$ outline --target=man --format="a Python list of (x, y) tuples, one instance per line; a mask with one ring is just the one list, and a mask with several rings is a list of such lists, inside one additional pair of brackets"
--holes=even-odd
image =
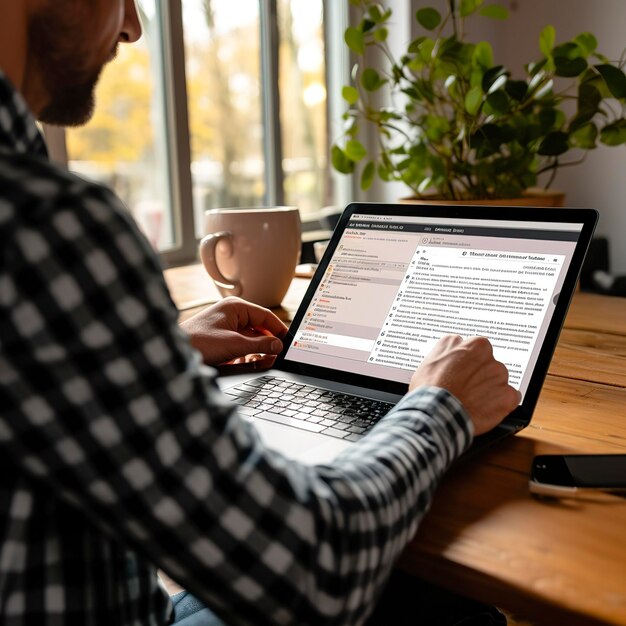
[(58, 125), (86, 122), (93, 108), (93, 90), (103, 65), (113, 58), (116, 44), (138, 40), (140, 28), (133, 0), (0, 0), (0, 441), (0, 623), (6, 626), (29, 624), (167, 624), (171, 618), (170, 603), (157, 582), (157, 566), (200, 599), (229, 624), (360, 624), (370, 614), (398, 555), (414, 533), (444, 472), (470, 443), (473, 435), (494, 427), (519, 401), (519, 394), (509, 386), (506, 368), (494, 360), (487, 340), (445, 337), (413, 376), (410, 393), (374, 430), (329, 466), (307, 467), (268, 452), (252, 428), (217, 390), (213, 370), (202, 369), (200, 351), (206, 363), (217, 364), (251, 352), (278, 353), (286, 328), (267, 310), (230, 299), (195, 317), (181, 330), (155, 256), (118, 201), (109, 191), (56, 169), (49, 162), (33, 118)]

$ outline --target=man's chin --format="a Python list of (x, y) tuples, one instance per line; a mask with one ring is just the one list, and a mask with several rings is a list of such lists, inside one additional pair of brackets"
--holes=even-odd
[(95, 108), (95, 100), (93, 89), (89, 93), (80, 95), (74, 94), (65, 95), (61, 98), (56, 98), (41, 110), (38, 116), (39, 121), (43, 123), (56, 126), (75, 127), (81, 126), (87, 123), (93, 116)]

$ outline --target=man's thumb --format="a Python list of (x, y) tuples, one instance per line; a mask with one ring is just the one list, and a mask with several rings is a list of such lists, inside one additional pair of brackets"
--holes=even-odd
[[(283, 347), (282, 341), (274, 336), (243, 337), (240, 338), (245, 341), (246, 354), (258, 353), (276, 355), (280, 353)], [(244, 347), (243, 342), (242, 343), (242, 347)]]

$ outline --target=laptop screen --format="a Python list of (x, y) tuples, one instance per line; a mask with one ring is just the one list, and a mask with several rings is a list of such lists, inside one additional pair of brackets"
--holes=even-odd
[(284, 357), (285, 362), (318, 366), (338, 371), (406, 384), (419, 364), (441, 336), (451, 333), (467, 337), (478, 335), (488, 337), (493, 344), (495, 357), (508, 367), (511, 384), (525, 394), (584, 224), (569, 222), (431, 217), (360, 212), (357, 205), (323, 262), (324, 271), (296, 327), (291, 329), (293, 339)]

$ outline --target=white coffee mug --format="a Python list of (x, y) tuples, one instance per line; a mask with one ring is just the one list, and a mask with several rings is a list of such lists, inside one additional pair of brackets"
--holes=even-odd
[(222, 296), (235, 295), (265, 307), (280, 306), (293, 278), (295, 268), (299, 260), (301, 247), (301, 223), (298, 209), (293, 207), (268, 207), (249, 209), (214, 209), (205, 212), (205, 235), (200, 244), (200, 257), (205, 268), (215, 283)]

